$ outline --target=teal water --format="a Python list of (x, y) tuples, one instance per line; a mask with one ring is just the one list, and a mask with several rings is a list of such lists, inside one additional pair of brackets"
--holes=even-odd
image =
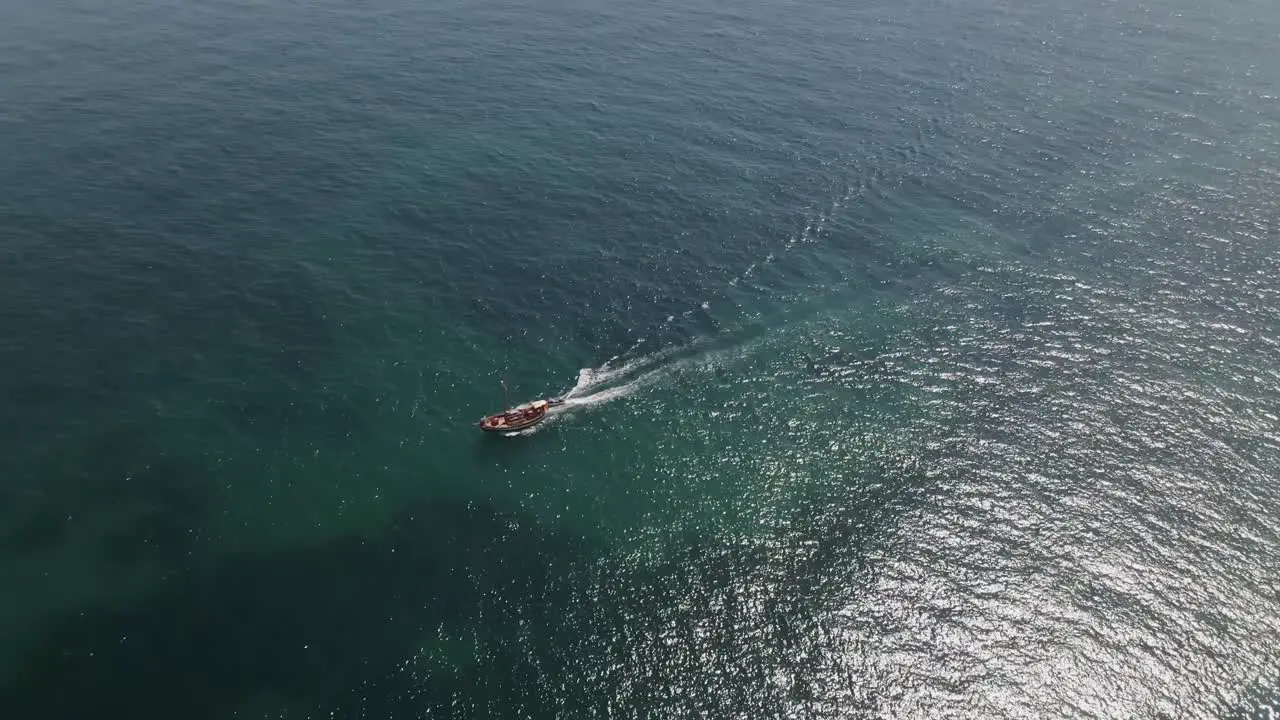
[[(1268, 2), (956, 2), (670, 3), (144, 0), (43, 3), (0, 3), (0, 661), (0, 714), (16, 718), (284, 718), (1261, 717), (1277, 708), (1280, 676), (1280, 230), (1280, 11)], [(502, 406), (504, 373), (517, 401), (572, 390), (570, 405), (532, 434), (481, 438), (473, 422)]]

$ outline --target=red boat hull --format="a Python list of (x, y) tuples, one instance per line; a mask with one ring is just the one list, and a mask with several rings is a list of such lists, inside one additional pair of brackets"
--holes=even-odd
[(542, 399), (528, 405), (511, 409), (504, 412), (486, 417), (480, 421), (479, 428), (484, 432), (507, 433), (522, 430), (533, 426), (545, 419), (551, 406), (556, 403)]

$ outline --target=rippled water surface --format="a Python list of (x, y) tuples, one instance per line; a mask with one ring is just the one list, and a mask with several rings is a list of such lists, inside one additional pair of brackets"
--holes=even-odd
[[(869, 2), (865, 3), (285, 2), (143, 0), (49, 3), (0, 5), (0, 663), (0, 713), (13, 718), (1252, 718), (1280, 710), (1280, 252), (1280, 10), (1265, 2)], [(567, 392), (569, 401), (533, 433), (482, 438), (473, 422), (503, 405), (503, 374), (515, 400)]]

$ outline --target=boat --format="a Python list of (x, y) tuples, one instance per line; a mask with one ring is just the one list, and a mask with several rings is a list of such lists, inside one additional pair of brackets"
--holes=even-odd
[(555, 398), (546, 398), (527, 403), (484, 418), (478, 423), (481, 431), (507, 433), (523, 430), (536, 425), (546, 418), (550, 408), (563, 404), (563, 399)]

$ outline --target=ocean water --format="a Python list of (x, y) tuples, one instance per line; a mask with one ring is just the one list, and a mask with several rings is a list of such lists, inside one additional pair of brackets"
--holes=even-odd
[[(8, 0), (0, 19), (0, 716), (24, 718), (1263, 718), (1280, 709), (1280, 8), (1262, 0), (727, 2), (292, 0)], [(504, 406), (503, 376), (512, 402), (567, 392), (569, 403), (535, 431), (511, 438), (480, 436), (474, 421)]]

